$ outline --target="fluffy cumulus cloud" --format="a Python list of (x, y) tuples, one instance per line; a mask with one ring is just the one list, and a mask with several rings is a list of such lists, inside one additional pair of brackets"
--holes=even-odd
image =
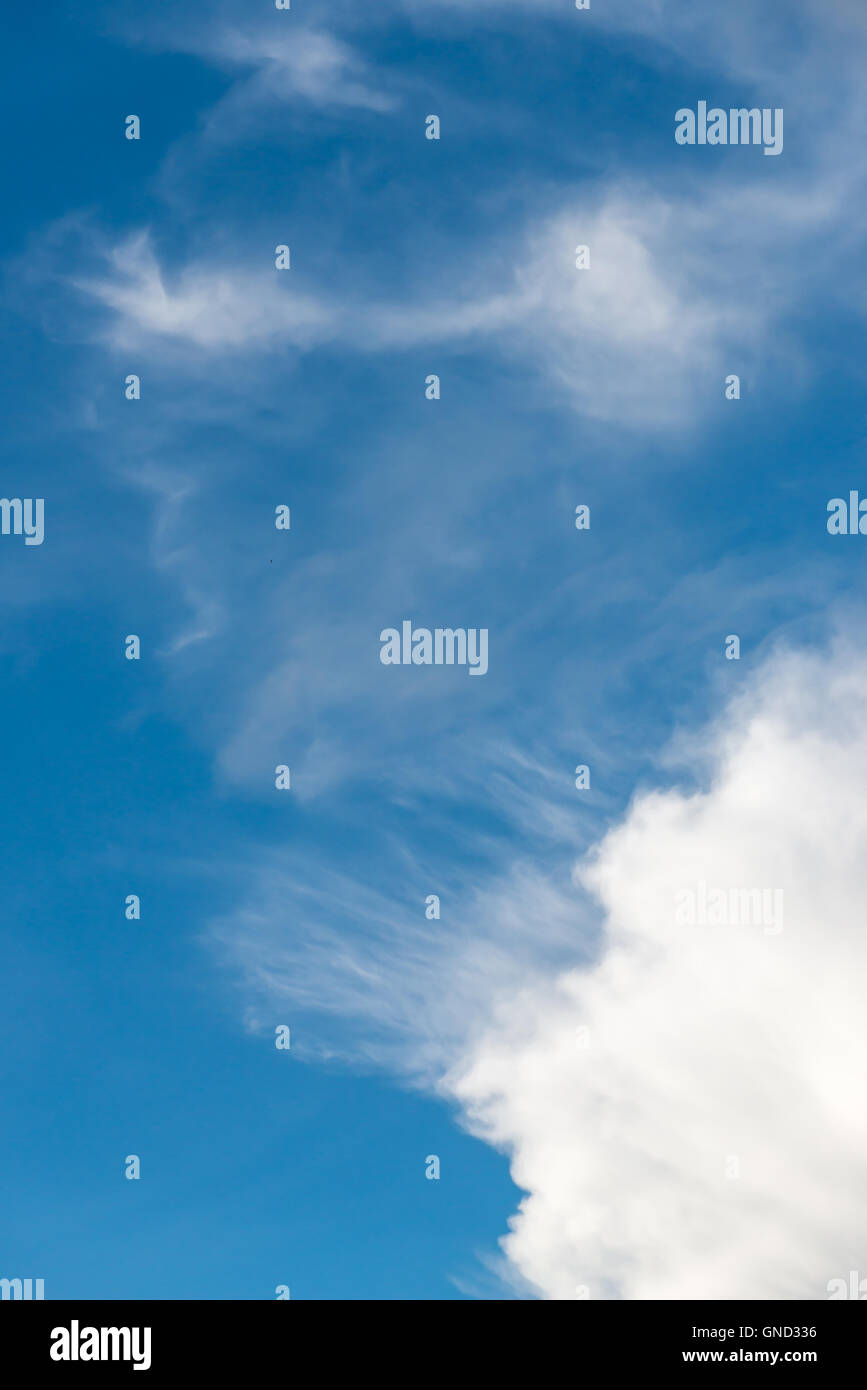
[(773, 660), (706, 743), (712, 769), (708, 789), (691, 795), (677, 790), (642, 795), (576, 873), (604, 908), (604, 942), (593, 967), (569, 970), (499, 1002), (497, 1020), (452, 1070), (447, 1083), (475, 1132), (511, 1154), (513, 1178), (526, 1192), (503, 1243), (510, 1262), (544, 1299), (823, 1298), (829, 1281), (863, 1266), (867, 1234), (867, 1115), (862, 1104), (867, 1043), (867, 944), (862, 909), (867, 833), (867, 662), (839, 652), (832, 658), (789, 654)]
[(328, 1052), (401, 1072), (456, 1102), (464, 1125), (506, 1154), (523, 1197), (503, 1242), (508, 1280), (543, 1299), (822, 1299), (830, 1281), (863, 1268), (867, 1243), (867, 1116), (862, 1105), (867, 1051), (867, 942), (861, 910), (867, 831), (867, 659), (839, 647), (828, 653), (781, 652), (769, 659), (711, 728), (682, 742), (679, 754), (701, 788), (642, 792), (573, 873), (558, 877), (530, 836), (526, 858), (457, 885), (447, 922), (418, 924), (418, 910), (350, 881), (293, 883), (270, 867), (245, 908), (214, 925), (213, 936), (245, 983), (252, 1027), (276, 1000), (323, 1016), (304, 1031)]

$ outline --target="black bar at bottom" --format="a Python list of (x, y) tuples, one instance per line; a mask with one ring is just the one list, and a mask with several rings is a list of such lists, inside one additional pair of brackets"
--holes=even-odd
[[(493, 1304), (486, 1313), (470, 1303), (427, 1306), (419, 1303), (375, 1304), (371, 1302), (322, 1303), (300, 1300), (258, 1302), (62, 1301), (0, 1302), (0, 1370), (97, 1377), (101, 1370), (153, 1381), (190, 1371), (201, 1386), (236, 1372), (283, 1368), (287, 1379), (318, 1377), (344, 1367), (357, 1375), (366, 1369), (407, 1381), (428, 1380), (438, 1367), (450, 1378), (461, 1363), (469, 1372), (477, 1361), (490, 1372), (502, 1356), (508, 1361), (525, 1351), (538, 1358), (539, 1379), (547, 1378), (552, 1356), (566, 1352), (573, 1371), (699, 1372), (711, 1366), (728, 1371), (763, 1366), (770, 1370), (804, 1367), (824, 1375), (860, 1368), (867, 1327), (864, 1308), (844, 1302), (574, 1302), (568, 1311), (509, 1316), (502, 1325)], [(362, 1307), (361, 1320), (347, 1318), (347, 1309)], [(419, 1358), (416, 1370), (407, 1362), (408, 1351)]]

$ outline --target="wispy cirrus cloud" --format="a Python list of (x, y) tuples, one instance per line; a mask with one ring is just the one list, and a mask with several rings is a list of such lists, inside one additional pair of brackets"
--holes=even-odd
[(322, 110), (352, 108), (387, 113), (400, 101), (393, 76), (380, 71), (344, 36), (352, 27), (340, 22), (339, 12), (327, 8), (317, 14), (315, 24), (301, 11), (254, 10), (230, 0), (219, 0), (204, 13), (196, 7), (173, 7), (168, 15), (124, 16), (112, 11), (107, 17), (107, 25), (127, 42), (153, 51), (191, 54), (231, 77), (231, 87), (205, 115), (203, 129), (229, 137), (240, 130), (238, 123), (264, 109), (291, 105), (314, 106)]
[[(747, 368), (767, 339), (774, 318), (789, 307), (796, 289), (782, 266), (767, 278), (767, 294), (760, 307), (748, 291), (754, 268), (774, 244), (789, 265), (802, 245), (827, 223), (837, 206), (838, 190), (828, 186), (809, 200), (785, 191), (765, 197), (761, 211), (751, 190), (720, 192), (708, 200), (668, 200), (637, 187), (614, 187), (550, 213), (508, 241), (476, 252), (462, 272), (460, 294), (447, 282), (422, 286), (410, 300), (360, 299), (352, 287), (293, 289), (295, 271), (275, 272), (272, 246), (263, 247), (260, 268), (198, 259), (167, 276), (146, 233), (139, 233), (111, 249), (101, 271), (74, 278), (73, 287), (110, 312), (100, 331), (114, 346), (154, 347), (172, 339), (213, 354), (267, 350), (280, 345), (305, 351), (324, 343), (362, 353), (440, 344), (463, 350), (493, 351), (509, 361), (525, 361), (549, 380), (563, 402), (594, 418), (660, 424), (691, 417), (699, 399), (720, 388), (722, 369)], [(576, 269), (577, 246), (590, 246), (590, 269)]]
[(321, 108), (358, 108), (376, 112), (390, 112), (398, 103), (398, 97), (384, 88), (384, 82), (347, 43), (327, 32), (299, 26), (284, 34), (271, 29), (241, 29), (230, 25), (204, 29), (180, 45), (228, 71), (242, 74), (208, 118), (208, 126), (223, 125), (245, 111), (292, 102), (307, 102)]
[(329, 337), (337, 314), (314, 297), (293, 292), (285, 280), (278, 283), (260, 274), (194, 263), (184, 268), (171, 284), (157, 259), (148, 232), (139, 232), (108, 252), (108, 274), (73, 280), (73, 286), (106, 307), (112, 314), (105, 337), (120, 348), (136, 342), (165, 339), (185, 342), (205, 351), (228, 351), (253, 348), (266, 349), (275, 343), (306, 348)]

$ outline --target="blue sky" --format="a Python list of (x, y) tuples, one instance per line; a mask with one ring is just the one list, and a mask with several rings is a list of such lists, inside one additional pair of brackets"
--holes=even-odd
[[(748, 1242), (696, 1264), (695, 1231), (739, 1229), (706, 1192), (706, 1213), (678, 1205), (694, 1176), (688, 1142), (666, 1157), (666, 1193), (643, 1187), (655, 1142), (623, 1118), (649, 1082), (633, 1065), (655, 1034), (630, 1045), (582, 1110), (585, 1083), (541, 1044), (575, 973), (585, 972), (601, 1019), (618, 1013), (600, 982), (611, 940), (640, 941), (647, 866), (699, 862), (741, 884), (756, 843), (796, 904), (810, 896), (785, 876), (800, 859), (834, 878), (816, 820), (859, 825), (844, 793), (777, 844), (784, 809), (769, 800), (735, 863), (718, 859), (760, 799), (782, 794), (783, 772), (729, 807), (733, 747), (778, 748), (781, 768), (803, 767), (843, 729), (860, 750), (861, 539), (828, 537), (827, 501), (863, 484), (863, 338), (867, 296), (861, 241), (864, 19), (856, 5), (793, 5), (784, 23), (753, 5), (565, 3), (298, 4), (281, 13), (262, 3), (46, 6), (8, 18), (4, 61), (3, 496), (45, 498), (45, 543), (0, 536), (4, 726), (3, 1190), (2, 1275), (45, 1278), (47, 1297), (270, 1298), (281, 1283), (297, 1298), (568, 1298), (589, 1279), (593, 1298), (727, 1292), (806, 1297), (847, 1268), (849, 1158), (839, 1216), (827, 1212), (812, 1265), (767, 1267)], [(676, 145), (674, 113), (701, 101), (785, 109), (784, 152)], [(402, 622), (489, 630), (489, 671), (381, 665), (379, 633)], [(641, 1214), (620, 1228), (624, 1188), (671, 1216), (661, 1259), (633, 1278), (650, 1238)], [(759, 1201), (790, 1151), (768, 1151), (760, 1103), (731, 1127), (764, 1158), (749, 1203)], [(689, 1036), (687, 952), (662, 962), (658, 995)], [(692, 1089), (756, 1063), (695, 1042)], [(615, 1154), (632, 1156), (619, 1188), (594, 1127), (610, 1112)], [(802, 940), (779, 1022), (809, 978)], [(773, 1232), (797, 1244), (794, 1190)], [(864, 950), (843, 936), (839, 989)], [(291, 1053), (274, 1050), (274, 1026), (291, 1025)], [(291, 766), (292, 791), (274, 790), (275, 765)], [(126, 894), (141, 895), (141, 921), (124, 920)], [(141, 661), (124, 660), (124, 637), (141, 636)], [(576, 244), (591, 245), (591, 270), (574, 269)], [(127, 373), (141, 376), (141, 400), (123, 398)], [(591, 766), (591, 790), (574, 789), (576, 764)], [(814, 691), (786, 724), (789, 693)], [(274, 247), (287, 243), (293, 268), (275, 270)], [(127, 114), (141, 117), (141, 140), (123, 138)], [(274, 507), (286, 503), (292, 530), (274, 530)], [(423, 138), (428, 114), (440, 115), (441, 140)], [(723, 657), (730, 633), (741, 636), (741, 661)], [(428, 373), (441, 377), (441, 400), (424, 398)], [(135, 1153), (143, 1177), (125, 1181), (124, 1157)], [(590, 531), (575, 531), (579, 503), (591, 506)], [(441, 896), (441, 920), (424, 918), (429, 893)], [(741, 399), (725, 399), (727, 374), (740, 375)], [(440, 1181), (424, 1179), (428, 1154), (441, 1158)], [(562, 1027), (573, 1034), (583, 1015), (569, 1004)], [(701, 820), (701, 850), (684, 848)]]

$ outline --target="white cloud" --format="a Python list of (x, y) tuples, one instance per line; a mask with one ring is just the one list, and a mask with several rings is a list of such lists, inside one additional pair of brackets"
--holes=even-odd
[(219, 31), (211, 51), (216, 59), (231, 67), (252, 67), (256, 73), (234, 94), (237, 101), (270, 102), (300, 97), (320, 106), (350, 106), (385, 112), (395, 106), (395, 98), (371, 84), (366, 63), (345, 44), (328, 33), (298, 27), (289, 35), (230, 29)]
[[(293, 1010), (326, 1016), (335, 1024), (298, 1030), (298, 1050), (378, 1065), (430, 1086), (436, 1085), (448, 1063), (488, 1020), (495, 999), (515, 997), (533, 979), (541, 985), (545, 964), (567, 952), (573, 958), (578, 897), (565, 878), (560, 886), (529, 864), (516, 864), (498, 884), (476, 889), (454, 869), (442, 919), (428, 922), (424, 914), (425, 887), (412, 901), (329, 870), (320, 873), (315, 862), (290, 871), (283, 857), (262, 861), (250, 875), (256, 884), (247, 904), (212, 925), (211, 938), (243, 981), (249, 1000), (248, 1018), (269, 1016), (277, 999)], [(400, 866), (401, 882), (428, 886), (438, 878), (395, 846), (393, 864)]]
[(128, 40), (152, 49), (192, 54), (237, 78), (208, 116), (207, 129), (229, 135), (237, 132), (239, 119), (257, 110), (296, 102), (313, 104), (321, 109), (351, 107), (385, 113), (396, 105), (396, 96), (382, 88), (383, 79), (348, 43), (324, 29), (310, 27), (294, 13), (277, 14), (272, 10), (250, 14), (247, 7), (223, 3), (209, 7), (204, 24), (196, 13), (172, 12), (166, 21), (149, 14), (145, 25), (120, 23), (121, 31)]
[(140, 233), (114, 248), (109, 257), (108, 274), (73, 280), (73, 284), (115, 313), (107, 334), (113, 344), (123, 347), (153, 336), (184, 341), (204, 350), (230, 350), (250, 346), (268, 347), (276, 341), (298, 347), (309, 347), (330, 336), (333, 320), (330, 310), (312, 297), (294, 292), (276, 269), (271, 277), (234, 268), (230, 270), (201, 262), (188, 265), (171, 284), (160, 266), (147, 233)]
[[(867, 855), (867, 664), (840, 656), (830, 661), (816, 655), (778, 658), (763, 671), (752, 697), (734, 708), (726, 729), (711, 738), (717, 767), (709, 791), (689, 796), (676, 791), (641, 796), (579, 875), (603, 902), (606, 926), (605, 948), (593, 969), (568, 971), (508, 1001), (487, 1035), (453, 1070), (446, 1088), (461, 1101), (473, 1129), (511, 1154), (514, 1180), (528, 1192), (503, 1244), (511, 1261), (545, 1298), (570, 1299), (582, 1285), (596, 1298), (823, 1298), (828, 1281), (864, 1264), (867, 1224), (862, 1195), (867, 1177), (867, 1117), (860, 1102), (867, 1037), (863, 992), (867, 963), (862, 877)], [(774, 887), (784, 892), (784, 929), (778, 936), (758, 926), (676, 926), (676, 892), (702, 881), (718, 887)], [(579, 1046), (578, 1027), (589, 1028), (589, 1047)], [(725, 1176), (731, 1157), (739, 1163), (739, 1177)]]
[[(784, 270), (793, 250), (827, 224), (838, 204), (837, 188), (816, 189), (811, 200), (783, 191), (742, 192), (715, 192), (710, 201), (692, 198), (670, 201), (633, 186), (611, 188), (554, 212), (494, 247), (475, 248), (464, 260), (460, 283), (423, 284), (414, 300), (361, 300), (353, 286), (300, 293), (292, 288), (294, 272), (272, 271), (272, 247), (263, 248), (262, 269), (191, 261), (170, 282), (144, 233), (113, 249), (106, 272), (74, 282), (115, 314), (107, 331), (114, 344), (127, 345), (149, 337), (183, 340), (205, 351), (267, 350), (278, 343), (304, 350), (330, 340), (357, 351), (392, 351), (420, 344), (477, 345), (546, 375), (561, 398), (593, 418), (640, 424), (669, 423), (693, 414), (702, 400), (721, 393), (724, 370), (747, 370), (773, 319), (795, 291)], [(763, 271), (763, 308), (750, 289), (759, 268), (773, 255), (780, 269)], [(575, 248), (590, 245), (590, 269), (575, 269)]]
[[(591, 417), (660, 424), (693, 412), (697, 378), (718, 366), (723, 344), (736, 337), (742, 349), (755, 343), (762, 320), (756, 306), (739, 297), (713, 296), (713, 254), (699, 248), (706, 210), (686, 204), (676, 206), (634, 190), (610, 190), (601, 205), (575, 205), (544, 220), (516, 245), (501, 286), (495, 289), (482, 277), (463, 303), (446, 299), (417, 306), (412, 314), (390, 309), (373, 316), (369, 332), (384, 345), (408, 341), (488, 339), (506, 358), (528, 360), (546, 372), (563, 397)], [(577, 246), (590, 246), (590, 269), (576, 269)]]
[(151, 543), (151, 559), (156, 570), (172, 578), (177, 587), (188, 614), (186, 623), (160, 655), (173, 655), (197, 643), (209, 640), (221, 628), (224, 618), (223, 608), (211, 584), (196, 574), (197, 567), (191, 554), (191, 548), (184, 536), (183, 525), (186, 510), (196, 496), (197, 486), (186, 476), (182, 476), (163, 466), (148, 461), (134, 469), (119, 469), (127, 483), (149, 495), (156, 504)]
[[(867, 1224), (862, 1195), (867, 1177), (867, 1117), (860, 1102), (867, 1037), (863, 990), (867, 967), (861, 884), (867, 856), (867, 660), (838, 649), (834, 654), (782, 654), (766, 662), (721, 722), (689, 745), (693, 766), (709, 772), (705, 791), (643, 793), (575, 875), (601, 905), (602, 937), (595, 942), (590, 900), (538, 864), (516, 864), (488, 882), (455, 884), (447, 920), (431, 925), (383, 892), (344, 882), (300, 884), (271, 869), (256, 902), (215, 929), (253, 996), (356, 1021), (356, 1055), (421, 1076), (459, 1104), (468, 1127), (510, 1155), (514, 1180), (526, 1193), (503, 1244), (513, 1275), (545, 1299), (571, 1299), (585, 1286), (593, 1298), (823, 1298), (828, 1281), (863, 1266)], [(678, 925), (675, 895), (704, 881), (710, 888), (783, 890), (783, 927)], [(403, 864), (399, 880), (424, 883), (425, 875)]]

